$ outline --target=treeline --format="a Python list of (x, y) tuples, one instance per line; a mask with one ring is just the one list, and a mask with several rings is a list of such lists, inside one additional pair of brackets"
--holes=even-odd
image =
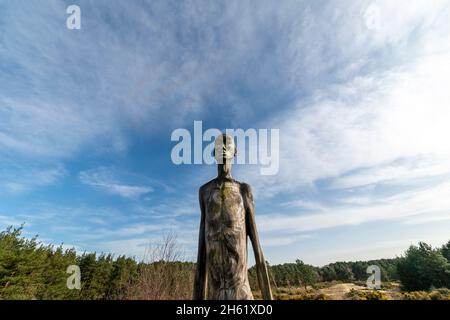
[[(85, 300), (98, 299), (189, 299), (194, 267), (193, 263), (173, 261), (176, 257), (173, 253), (173, 240), (169, 239), (163, 247), (158, 247), (153, 251), (155, 260), (151, 263), (143, 263), (124, 256), (119, 256), (115, 258), (110, 254), (84, 253), (78, 256), (74, 249), (65, 249), (61, 246), (57, 247), (50, 245), (46, 246), (37, 241), (37, 238), (27, 239), (21, 236), (22, 228), (13, 229), (9, 228), (0, 233), (0, 299), (81, 299)], [(73, 283), (67, 285), (68, 279), (73, 274), (65, 272), (70, 265), (77, 265), (80, 269), (80, 289), (73, 288)]]
[[(394, 281), (400, 281), (403, 290), (410, 291), (432, 290), (435, 288), (450, 288), (450, 241), (440, 248), (433, 248), (428, 244), (420, 242), (418, 246), (412, 246), (405, 252), (404, 256), (391, 259), (383, 259), (367, 261), (347, 262), (337, 262), (329, 264), (321, 268), (305, 264), (300, 259), (293, 263), (287, 263), (279, 265), (270, 266), (269, 271), (272, 284), (276, 287), (291, 287), (308, 286), (323, 282), (337, 281), (346, 282), (366, 282), (369, 276), (366, 269), (373, 264), (380, 268), (382, 285)], [(249, 273), (252, 287), (257, 286), (256, 271), (255, 267), (251, 267)]]
[[(336, 281), (349, 282), (366, 281), (369, 276), (366, 269), (371, 265), (376, 265), (380, 267), (381, 275), (381, 280), (386, 282), (388, 281), (399, 280), (397, 272), (397, 268), (400, 258), (393, 259), (384, 259), (367, 261), (347, 262), (336, 262), (325, 266), (321, 268), (306, 264), (299, 260), (294, 263), (286, 263), (269, 267), (269, 271), (272, 284), (276, 287), (305, 287), (322, 282)], [(256, 269), (254, 265), (249, 271), (251, 283), (257, 285), (256, 273)]]
[[(190, 262), (179, 262), (180, 257), (177, 253), (175, 238), (171, 237), (166, 238), (162, 245), (152, 249), (150, 263), (138, 262), (134, 259), (123, 256), (114, 257), (110, 254), (83, 253), (78, 255), (74, 249), (65, 249), (61, 246), (43, 245), (36, 238), (28, 239), (21, 236), (22, 228), (10, 228), (0, 233), (0, 299), (182, 299), (190, 299), (192, 295), (192, 287), (195, 264)], [(366, 272), (368, 266), (375, 265), (380, 266), (382, 282), (399, 280), (404, 290), (413, 291), (445, 287), (450, 289), (450, 241), (441, 248), (434, 248), (424, 243), (409, 248), (401, 258), (351, 262), (336, 262), (320, 268), (305, 264), (301, 260), (291, 263), (269, 266), (269, 275), (274, 288), (287, 287), (304, 287), (330, 281), (352, 282), (365, 281), (369, 276)], [(67, 268), (72, 265), (79, 266), (81, 279), (79, 289), (69, 289)], [(252, 266), (249, 270), (249, 279), (252, 288), (257, 289), (256, 269)]]
[[(138, 271), (138, 266), (133, 259), (122, 257), (115, 259), (110, 255), (85, 253), (78, 256), (74, 249), (65, 250), (61, 247), (55, 247), (51, 245), (45, 246), (39, 243), (36, 238), (28, 239), (21, 237), (21, 228), (15, 229), (9, 228), (0, 234), (0, 299), (110, 299), (119, 298), (124, 288), (133, 281)], [(69, 265), (78, 265), (81, 270), (81, 290), (69, 290), (67, 286), (67, 280), (70, 275), (66, 271)]]
[(397, 272), (397, 266), (401, 258), (396, 258), (392, 259), (382, 259), (366, 261), (346, 262), (337, 262), (325, 266), (320, 269), (321, 281), (330, 281), (337, 280), (345, 282), (346, 281), (366, 281), (369, 275), (367, 273), (367, 268), (372, 265), (375, 265), (379, 267), (381, 272), (381, 280), (384, 282), (399, 280)]

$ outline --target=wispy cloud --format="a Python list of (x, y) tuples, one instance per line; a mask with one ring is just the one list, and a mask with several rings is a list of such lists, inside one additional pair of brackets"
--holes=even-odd
[(4, 228), (12, 226), (14, 227), (18, 227), (24, 222), (9, 216), (0, 214), (0, 224), (1, 228)]
[(312, 236), (308, 234), (300, 234), (282, 235), (272, 234), (268, 233), (270, 234), (264, 234), (264, 240), (263, 238), (262, 244), (266, 247), (281, 247), (294, 244), (296, 242), (311, 238)]
[[(349, 205), (330, 207), (324, 211), (311, 214), (285, 215), (273, 213), (259, 216), (259, 222), (262, 230), (266, 231), (301, 232), (352, 225), (360, 225), (368, 222), (381, 221), (400, 220), (406, 223), (415, 221), (420, 218), (422, 222), (428, 221), (448, 220), (450, 213), (450, 199), (446, 196), (450, 191), (450, 183), (443, 183), (436, 186), (410, 191), (402, 192), (396, 195), (378, 198), (377, 202), (367, 203), (363, 201), (364, 205), (353, 206)], [(428, 219), (431, 215), (433, 219)]]
[(145, 260), (146, 254), (153, 244), (159, 240), (159, 238), (145, 237), (140, 237), (140, 238), (113, 240), (101, 242), (96, 243), (96, 247), (100, 249), (103, 252), (112, 252), (118, 255), (123, 255), (136, 258), (138, 260)]
[(136, 199), (143, 195), (144, 195), (153, 191), (153, 188), (148, 186), (139, 186), (124, 184), (118, 181), (113, 172), (109, 169), (101, 167), (103, 168), (98, 168), (80, 172), (79, 178), (82, 183), (103, 191), (113, 194), (118, 195), (125, 198)]
[[(283, 128), (280, 132), (280, 168), (278, 176), (268, 177), (261, 177), (256, 173), (241, 171), (258, 188), (265, 191), (260, 194), (274, 195), (282, 191), (293, 191), (303, 187), (311, 187), (317, 180), (343, 176), (355, 170), (366, 168), (366, 172), (372, 171), (371, 176), (341, 178), (341, 186), (354, 184), (365, 185), (390, 179), (409, 179), (415, 176), (443, 174), (447, 171), (450, 155), (450, 150), (447, 138), (449, 134), (450, 111), (447, 105), (450, 98), (446, 85), (450, 80), (450, 53), (443, 56), (428, 56), (409, 71), (389, 71), (376, 76), (361, 77), (351, 80), (348, 84), (337, 87), (337, 96), (324, 98), (320, 96), (308, 105), (300, 105), (271, 123), (271, 127)], [(389, 169), (385, 167), (383, 172), (379, 167), (397, 161), (396, 165)], [(423, 157), (428, 160), (419, 162), (415, 159)], [(398, 159), (405, 159), (402, 164)]]
[(285, 202), (280, 205), (287, 208), (299, 208), (307, 210), (315, 211), (319, 211), (324, 210), (324, 207), (321, 203), (313, 201), (308, 201), (300, 199), (298, 200), (294, 200)]
[[(279, 192), (295, 192), (303, 188), (313, 188), (319, 180), (343, 175), (357, 169), (369, 168), (404, 159), (426, 156), (446, 161), (450, 156), (450, 150), (446, 137), (450, 134), (447, 124), (450, 120), (448, 105), (450, 98), (446, 85), (449, 81), (450, 69), (450, 24), (446, 18), (450, 15), (450, 7), (446, 1), (435, 2), (429, 7), (425, 1), (418, 1), (410, 6), (404, 2), (375, 1), (373, 2), (352, 2), (342, 11), (341, 3), (323, 7), (320, 12), (306, 6), (301, 26), (303, 31), (296, 30), (296, 26), (287, 30), (300, 32), (290, 34), (289, 41), (290, 59), (286, 59), (282, 71), (291, 73), (291, 90), (295, 95), (288, 108), (259, 123), (261, 127), (280, 128), (280, 170), (278, 175), (273, 177), (261, 177), (249, 167), (238, 172), (254, 185), (260, 196), (275, 195)], [(378, 29), (367, 28), (364, 14), (371, 3), (379, 8), (381, 23)], [(399, 9), (402, 13), (401, 17), (396, 17)], [(316, 21), (329, 21), (325, 25)], [(406, 165), (404, 170), (412, 169)]]
[(0, 171), (0, 189), (10, 194), (17, 194), (51, 185), (57, 183), (62, 177), (66, 176), (67, 172), (61, 164), (53, 167), (44, 167), (34, 164), (27, 166), (3, 162)]
[(410, 183), (415, 179), (436, 177), (448, 175), (450, 172), (450, 162), (446, 159), (432, 163), (425, 161), (414, 159), (409, 160), (411, 161), (399, 161), (386, 165), (376, 166), (371, 168), (359, 170), (357, 172), (346, 174), (335, 179), (330, 183), (330, 188), (345, 189), (370, 186), (370, 185), (389, 184), (403, 184)]

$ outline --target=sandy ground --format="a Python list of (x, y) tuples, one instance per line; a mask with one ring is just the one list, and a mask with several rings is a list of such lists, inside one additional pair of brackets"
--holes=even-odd
[(363, 290), (366, 288), (361, 286), (360, 286), (350, 283), (343, 283), (341, 284), (337, 284), (327, 288), (321, 289), (319, 291), (324, 294), (331, 300), (341, 300), (345, 299), (345, 295), (353, 289), (358, 290)]

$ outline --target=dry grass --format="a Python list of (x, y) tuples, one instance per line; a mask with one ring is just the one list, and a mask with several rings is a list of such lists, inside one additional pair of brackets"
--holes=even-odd
[[(384, 290), (371, 290), (363, 286), (352, 283), (325, 282), (317, 286), (305, 288), (278, 288), (274, 293), (274, 298), (280, 300), (450, 300), (450, 290), (445, 288), (437, 289), (428, 292), (424, 291), (410, 292), (401, 292), (399, 283), (394, 282), (384, 285)], [(254, 298), (260, 298), (260, 294), (256, 290)]]
[(125, 295), (126, 299), (139, 300), (187, 300), (192, 298), (193, 283), (194, 277), (194, 269), (191, 264), (181, 262), (183, 254), (179, 249), (176, 238), (172, 233), (165, 237), (163, 242), (155, 247), (148, 249), (144, 261), (147, 262), (140, 265), (139, 277), (135, 283), (129, 285)]

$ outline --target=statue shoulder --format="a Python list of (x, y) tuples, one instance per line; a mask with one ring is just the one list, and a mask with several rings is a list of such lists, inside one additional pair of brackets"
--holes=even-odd
[(217, 179), (214, 179), (202, 185), (199, 189), (199, 193), (201, 194), (206, 190), (215, 184), (216, 180)]
[[(252, 191), (250, 185), (246, 183), (240, 183), (240, 191), (243, 198), (246, 209), (252, 209), (254, 206), (254, 201)], [(252, 212), (253, 212), (253, 210), (249, 211)]]
[(241, 192), (245, 195), (253, 197), (252, 196), (252, 190), (250, 185), (246, 183), (242, 182), (238, 182), (240, 186)]

